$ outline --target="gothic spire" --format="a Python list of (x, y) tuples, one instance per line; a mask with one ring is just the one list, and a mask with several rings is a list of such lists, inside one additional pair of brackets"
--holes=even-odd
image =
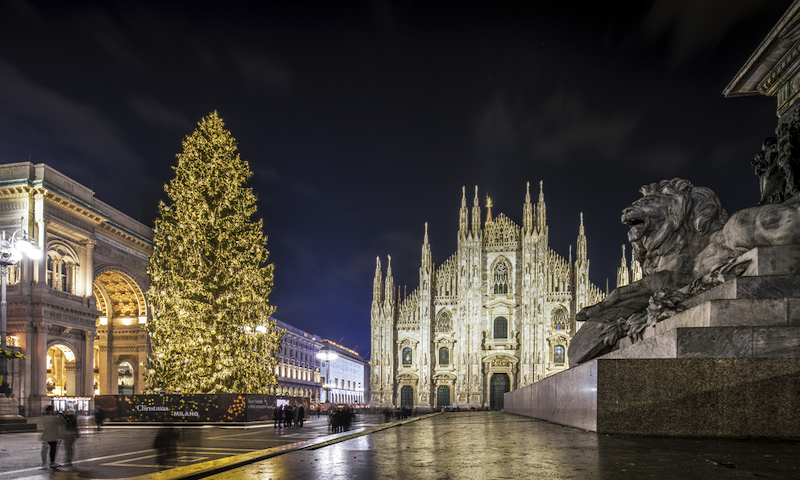
[(531, 232), (533, 228), (533, 207), (531, 203), (530, 190), (530, 182), (526, 182), (526, 193), (524, 206), (523, 211), (523, 234), (527, 234)]
[(383, 288), (381, 274), (381, 265), (379, 257), (376, 257), (376, 269), (374, 281), (373, 294), (373, 306), (377, 306), (382, 300), (382, 292)]
[(537, 230), (540, 232), (546, 228), (546, 208), (544, 199), (543, 186), (543, 181), (540, 181), (540, 188), (538, 204), (537, 203), (536, 212), (537, 216), (536, 223)]
[(475, 237), (479, 234), (481, 227), (480, 208), (479, 204), (478, 191), (478, 187), (476, 184), (475, 189), (475, 194), (473, 202), (472, 217), (472, 232)]
[(428, 234), (428, 225), (426, 221), (425, 225), (424, 242), (422, 248), (422, 268), (425, 269), (431, 270), (432, 263), (431, 256), (431, 251), (429, 243)]
[(388, 259), (387, 266), (387, 272), (385, 281), (384, 308), (388, 311), (393, 305), (395, 303), (393, 298), (394, 292), (394, 286), (391, 267), (391, 255), (387, 255)]
[(627, 265), (626, 254), (625, 250), (625, 246), (623, 243), (622, 247), (622, 251), (621, 264), (617, 271), (617, 275), (616, 288), (628, 285), (630, 281), (629, 271)]
[(462, 186), (462, 198), (460, 211), (459, 216), (459, 237), (462, 238), (467, 235), (468, 227), (468, 215), (466, 201), (465, 190), (465, 186)]
[(492, 214), (491, 209), (493, 205), (490, 197), (487, 195), (486, 205), (487, 209), (487, 215), (486, 224), (488, 224), (492, 222)]
[(583, 263), (587, 260), (587, 252), (586, 239), (583, 221), (583, 214), (581, 211), (580, 216), (580, 220), (579, 233), (577, 241), (577, 251), (576, 253), (578, 262)]

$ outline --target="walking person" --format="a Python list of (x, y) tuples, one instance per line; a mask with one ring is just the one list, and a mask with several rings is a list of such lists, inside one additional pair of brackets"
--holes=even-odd
[(285, 421), (284, 423), (287, 428), (292, 428), (293, 414), (292, 408), (290, 404), (285, 405), (284, 416)]
[(305, 414), (305, 409), (303, 405), (301, 404), (298, 408), (299, 412), (298, 416), (299, 420), (299, 427), (302, 427), (303, 425), (304, 418)]
[[(54, 407), (51, 405), (46, 407), (44, 416), (41, 418), (41, 422), (43, 430), (40, 438), (43, 442), (41, 452), (42, 468), (48, 467), (53, 468), (57, 467), (55, 460), (59, 441), (64, 438), (64, 427), (66, 424), (64, 417), (55, 414)], [(50, 461), (48, 466), (47, 459), (48, 447), (49, 449), (49, 457)]]
[(74, 455), (74, 445), (79, 435), (77, 418), (74, 413), (68, 412), (65, 416), (65, 433), (64, 442), (66, 461), (64, 465), (68, 466), (72, 466), (72, 463)]
[(280, 413), (281, 411), (279, 407), (275, 407), (273, 411), (273, 418), (274, 428), (277, 430), (280, 419)]
[(294, 415), (294, 418), (293, 416), (294, 422), (294, 428), (298, 428), (299, 424), (299, 419), (300, 407), (296, 404), (293, 411)]

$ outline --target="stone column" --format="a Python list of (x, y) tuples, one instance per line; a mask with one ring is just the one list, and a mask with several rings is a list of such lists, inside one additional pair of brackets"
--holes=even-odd
[(83, 331), (83, 338), (82, 342), (83, 348), (83, 358), (82, 356), (83, 371), (81, 377), (81, 384), (78, 391), (78, 395), (89, 397), (94, 397), (94, 344), (95, 334), (90, 331)]
[(78, 287), (76, 290), (76, 294), (88, 297), (92, 297), (93, 293), (94, 268), (93, 253), (97, 241), (93, 239), (87, 239), (80, 243), (84, 246), (81, 261), (81, 267)]
[(37, 416), (41, 415), (44, 408), (49, 402), (46, 392), (47, 366), (47, 353), (48, 333), (50, 325), (45, 323), (33, 324), (33, 331), (31, 335), (31, 342), (28, 350), (30, 366), (31, 377), (29, 388), (30, 395), (26, 407), (26, 414), (32, 416)]

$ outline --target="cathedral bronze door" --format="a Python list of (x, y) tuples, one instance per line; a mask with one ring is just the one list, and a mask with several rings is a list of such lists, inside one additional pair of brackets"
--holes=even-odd
[(437, 409), (440, 409), (444, 407), (448, 407), (451, 405), (450, 398), (450, 387), (445, 385), (440, 385), (437, 389)]
[(504, 393), (509, 392), (510, 390), (510, 380), (508, 374), (503, 373), (501, 374), (493, 374), (490, 383), (490, 410), (502, 410), (504, 407)]
[(414, 402), (413, 395), (414, 397), (413, 391), (413, 387), (409, 386), (403, 386), (401, 389), (401, 408), (413, 408)]

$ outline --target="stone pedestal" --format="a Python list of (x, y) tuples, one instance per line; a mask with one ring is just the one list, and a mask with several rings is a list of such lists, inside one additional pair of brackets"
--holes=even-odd
[(14, 399), (0, 394), (0, 433), (10, 433), (19, 432), (36, 431), (37, 427), (35, 423), (28, 424), (26, 419), (18, 414), (18, 408)]
[(505, 411), (608, 434), (800, 439), (800, 246), (791, 246), (756, 248), (744, 255), (753, 260), (745, 274), (711, 289), (685, 302), (688, 309), (645, 330), (642, 340), (633, 343), (630, 338), (622, 339), (611, 353), (505, 395)]

